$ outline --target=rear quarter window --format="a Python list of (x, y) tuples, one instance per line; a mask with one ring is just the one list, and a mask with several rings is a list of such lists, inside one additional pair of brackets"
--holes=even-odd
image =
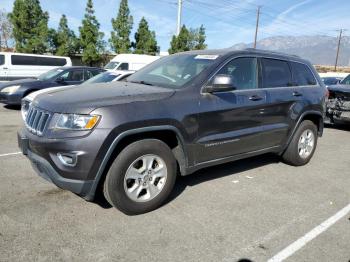
[(12, 65), (37, 66), (62, 66), (66, 65), (66, 59), (62, 58), (46, 57), (27, 56), (17, 55), (12, 55), (11, 58), (11, 63)]
[(263, 84), (263, 88), (267, 88), (284, 87), (291, 86), (292, 81), (292, 77), (289, 65), (287, 61), (274, 59), (263, 58), (262, 61), (262, 66)]
[(293, 84), (297, 86), (315, 85), (318, 83), (317, 82), (313, 74), (308, 66), (304, 64), (295, 62), (291, 62), (291, 66), (293, 75)]

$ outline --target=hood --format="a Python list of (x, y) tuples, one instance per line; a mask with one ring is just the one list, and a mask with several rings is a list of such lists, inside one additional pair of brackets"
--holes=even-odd
[(30, 102), (32, 102), (38, 95), (46, 93), (53, 91), (57, 91), (59, 90), (68, 88), (73, 86), (75, 85), (70, 85), (72, 86), (60, 86), (47, 89), (43, 89), (38, 91), (33, 92), (26, 96), (24, 99)]
[(1, 83), (0, 84), (0, 90), (6, 87), (17, 85), (34, 85), (38, 83), (41, 83), (42, 81), (37, 79), (31, 78), (27, 78), (25, 79), (15, 80), (7, 82)]
[(142, 101), (160, 100), (171, 96), (175, 91), (171, 89), (164, 88), (153, 86), (124, 82), (112, 82), (110, 83), (91, 84), (76, 86), (66, 89), (50, 90), (47, 92), (38, 95), (33, 102), (34, 105), (46, 110), (53, 112), (66, 113), (75, 113), (88, 114), (96, 108)]
[(350, 85), (333, 85), (328, 87), (329, 93), (329, 98), (333, 98), (335, 97), (342, 98), (347, 100), (350, 99)]

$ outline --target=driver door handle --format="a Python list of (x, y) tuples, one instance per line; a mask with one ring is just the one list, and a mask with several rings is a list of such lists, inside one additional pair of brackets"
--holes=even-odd
[(293, 94), (293, 96), (300, 97), (298, 96), (302, 96), (302, 93), (298, 92), (299, 91), (294, 91)]
[(261, 96), (255, 95), (253, 95), (249, 97), (249, 100), (254, 101), (259, 101), (263, 99)]

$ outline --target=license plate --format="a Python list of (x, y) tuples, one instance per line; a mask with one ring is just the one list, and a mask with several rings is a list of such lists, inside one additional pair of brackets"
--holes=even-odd
[(350, 119), (350, 112), (342, 112), (341, 117), (344, 118)]
[(24, 155), (27, 155), (29, 146), (29, 141), (27, 137), (21, 135), (23, 134), (19, 133), (17, 134), (18, 144), (18, 145)]

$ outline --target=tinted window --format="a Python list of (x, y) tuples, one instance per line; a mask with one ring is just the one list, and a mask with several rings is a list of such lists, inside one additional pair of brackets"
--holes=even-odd
[(263, 58), (262, 61), (263, 83), (263, 87), (265, 88), (282, 87), (291, 86), (291, 74), (289, 66), (287, 61), (278, 60), (274, 59), (267, 59)]
[(62, 58), (39, 57), (32, 56), (12, 55), (11, 57), (11, 61), (12, 65), (23, 65), (42, 66), (62, 66), (66, 65), (66, 59)]
[(222, 68), (217, 74), (229, 75), (233, 78), (233, 82), (234, 86), (238, 89), (252, 89), (257, 88), (257, 58), (238, 58), (231, 61)]
[(291, 61), (291, 65), (293, 74), (293, 84), (299, 86), (312, 85), (316, 85), (316, 81), (315, 78), (309, 68), (305, 65), (300, 63), (292, 62)]
[(118, 70), (129, 70), (129, 64), (127, 63), (121, 63), (118, 68)]
[(60, 77), (61, 78), (65, 81), (68, 82), (76, 82), (83, 81), (84, 79), (84, 70), (80, 69), (82, 70), (74, 70), (68, 71), (62, 74)]
[(4, 65), (5, 61), (5, 56), (4, 55), (0, 55), (0, 65)]
[(341, 84), (350, 85), (350, 75), (349, 75), (341, 81)]

